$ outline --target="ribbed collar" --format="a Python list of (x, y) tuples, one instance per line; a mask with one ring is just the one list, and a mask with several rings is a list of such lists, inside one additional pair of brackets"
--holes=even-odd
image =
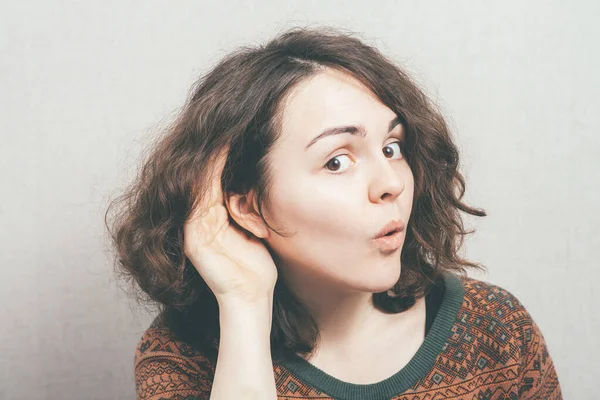
[(445, 343), (452, 333), (452, 328), (463, 301), (464, 293), (464, 288), (461, 278), (453, 273), (447, 272), (443, 274), (445, 289), (439, 310), (432, 325), (423, 342), (416, 353), (402, 369), (387, 379), (373, 384), (355, 384), (342, 381), (326, 373), (296, 354), (288, 359), (281, 361), (280, 365), (287, 369), (299, 379), (311, 386), (337, 399), (344, 400), (386, 400), (399, 395), (414, 385), (431, 370)]

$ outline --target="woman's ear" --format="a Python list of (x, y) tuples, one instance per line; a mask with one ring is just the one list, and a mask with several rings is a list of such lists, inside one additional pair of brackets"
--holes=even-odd
[(266, 225), (258, 213), (257, 206), (255, 199), (254, 192), (250, 191), (249, 193), (244, 195), (236, 194), (226, 194), (225, 199), (226, 206), (229, 213), (234, 221), (243, 228), (254, 234), (257, 238), (264, 239), (270, 235)]

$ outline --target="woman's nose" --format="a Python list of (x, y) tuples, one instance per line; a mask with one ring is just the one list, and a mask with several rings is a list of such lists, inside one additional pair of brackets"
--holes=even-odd
[(388, 159), (385, 159), (377, 163), (372, 172), (370, 195), (372, 201), (379, 202), (382, 200), (394, 200), (401, 194), (404, 188), (404, 182), (398, 168), (394, 166), (392, 161)]

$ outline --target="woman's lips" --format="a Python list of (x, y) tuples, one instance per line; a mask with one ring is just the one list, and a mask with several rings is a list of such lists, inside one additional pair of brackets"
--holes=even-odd
[(373, 239), (373, 241), (378, 248), (383, 251), (390, 251), (398, 249), (402, 245), (403, 241), (403, 230), (397, 230), (392, 234), (385, 236), (383, 236)]

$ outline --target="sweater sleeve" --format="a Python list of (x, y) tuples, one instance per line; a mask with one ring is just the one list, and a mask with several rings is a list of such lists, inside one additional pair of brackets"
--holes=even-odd
[(144, 334), (140, 340), (136, 349), (134, 364), (134, 374), (137, 396), (137, 400), (202, 400), (209, 399), (214, 375), (214, 368), (211, 362), (185, 343), (178, 340), (167, 329), (150, 328)]
[(519, 399), (527, 399), (562, 400), (562, 394), (559, 382), (553, 361), (550, 355), (543, 335), (539, 327), (528, 312), (523, 307), (522, 312), (524, 317), (520, 319), (516, 329), (520, 345), (520, 363), (518, 380), (519, 388)]

